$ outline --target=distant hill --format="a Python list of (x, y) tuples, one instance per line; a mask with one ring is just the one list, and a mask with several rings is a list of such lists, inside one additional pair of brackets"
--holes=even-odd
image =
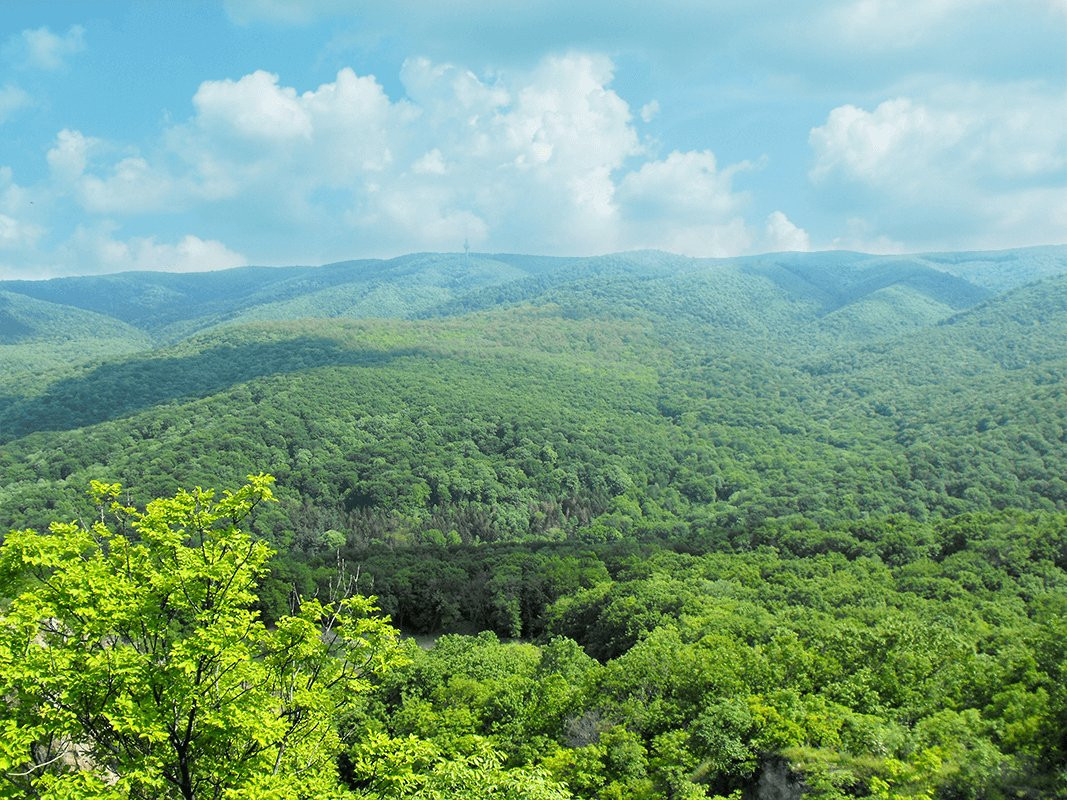
[(1000, 251), (935, 253), (922, 256), (925, 261), (936, 268), (964, 278), (970, 282), (994, 291), (1003, 291), (1027, 283), (1064, 273), (1067, 254), (1067, 246), (1059, 245), (1013, 249)]
[[(997, 294), (921, 264), (848, 254), (765, 257), (746, 261), (700, 261), (647, 253), (533, 265), (522, 279), (480, 288), (448, 304), (448, 315), (414, 319), (292, 319), (218, 325), (177, 343), (43, 374), (39, 389), (0, 396), (0, 523), (15, 524), (45, 495), (56, 498), (93, 478), (116, 478), (149, 494), (163, 494), (175, 483), (228, 484), (254, 469), (271, 470), (290, 491), (272, 524), (299, 537), (322, 525), (407, 541), (424, 531), (453, 529), (466, 540), (608, 535), (607, 531), (744, 532), (797, 513), (827, 525), (880, 513), (909, 513), (919, 518), (1009, 506), (1065, 509), (1067, 454), (1067, 275)], [(442, 284), (459, 257), (409, 259), (406, 268)], [(502, 260), (475, 280), (521, 268)], [(507, 300), (487, 301), (518, 285), (525, 288)], [(276, 311), (281, 307), (262, 304), (243, 311)]]
[(248, 267), (201, 273), (136, 272), (35, 281), (1, 281), (0, 289), (104, 314), (144, 330), (160, 340), (174, 340), (200, 329), (238, 319), (288, 319), (312, 316), (368, 316), (405, 317), (463, 291), (531, 275), (562, 259), (521, 256), (484, 257), (442, 254), (416, 254), (395, 259), (347, 261), (318, 267)]
[(0, 379), (6, 388), (0, 390), (0, 398), (15, 392), (26, 393), (47, 381), (46, 374), (83, 362), (142, 351), (152, 345), (151, 338), (141, 331), (112, 317), (71, 306), (39, 300), (23, 294), (0, 290)]
[[(669, 314), (692, 312), (706, 316), (722, 313), (743, 325), (766, 325), (766, 310), (753, 304), (773, 305), (790, 325), (812, 312), (828, 320), (821, 328), (840, 335), (869, 336), (924, 324), (979, 302), (992, 294), (1067, 270), (1067, 247), (1047, 247), (989, 253), (876, 256), (845, 252), (777, 254), (729, 259), (694, 259), (652, 251), (588, 258), (561, 258), (500, 254), (415, 254), (388, 260), (359, 260), (314, 267), (249, 267), (203, 273), (137, 272), (36, 281), (0, 281), (0, 291), (105, 315), (150, 334), (158, 342), (173, 342), (206, 328), (239, 322), (324, 317), (410, 318), (454, 315), (520, 303), (567, 302), (572, 295), (593, 301), (597, 309)], [(583, 289), (595, 283), (603, 290), (591, 293)], [(590, 313), (589, 308), (574, 308), (575, 313)]]

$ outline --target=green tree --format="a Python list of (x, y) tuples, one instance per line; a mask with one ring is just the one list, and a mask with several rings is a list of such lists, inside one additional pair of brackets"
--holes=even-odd
[(464, 751), (445, 753), (432, 742), (410, 737), (393, 739), (383, 734), (372, 733), (349, 752), (347, 761), (348, 777), (359, 797), (369, 800), (479, 800), (486, 797), (502, 800), (570, 800), (572, 794), (540, 768), (521, 767), (507, 768), (501, 753), (492, 747), (488, 740), (478, 736), (466, 738)]
[(254, 610), (257, 587), (273, 551), (240, 528), (257, 505), (272, 500), (272, 476), (254, 475), (242, 488), (219, 497), (200, 488), (150, 502), (144, 512), (120, 504), (121, 486), (94, 482), (90, 491), (101, 515), (93, 524), (55, 523), (44, 535), (31, 530), (11, 531), (0, 553), (0, 645), (0, 776), (0, 797), (241, 798), (342, 797), (335, 764), (342, 745), (336, 729), (337, 709), (396, 661), (395, 631), (378, 616), (370, 599), (354, 596), (329, 604), (307, 599), (269, 629)]

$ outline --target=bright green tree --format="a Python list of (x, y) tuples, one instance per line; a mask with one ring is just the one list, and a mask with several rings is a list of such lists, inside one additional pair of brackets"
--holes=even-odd
[(569, 800), (573, 797), (564, 786), (551, 778), (543, 768), (520, 767), (506, 768), (503, 755), (481, 736), (466, 737), (461, 748), (445, 752), (433, 742), (412, 737), (392, 738), (380, 733), (371, 733), (349, 752), (349, 780), (359, 788), (359, 796), (368, 800), (481, 800), (488, 798), (499, 800)]
[(342, 746), (336, 728), (337, 710), (396, 661), (395, 631), (375, 613), (371, 600), (353, 595), (331, 603), (305, 599), (271, 628), (255, 612), (258, 585), (273, 551), (240, 527), (257, 504), (272, 500), (272, 476), (256, 475), (241, 489), (221, 495), (199, 489), (149, 503), (143, 513), (119, 502), (121, 486), (94, 482), (90, 491), (101, 513), (95, 523), (54, 523), (47, 534), (28, 530), (10, 532), (0, 553), (0, 733), (0, 797), (243, 798), (344, 797), (336, 772), (336, 757)]

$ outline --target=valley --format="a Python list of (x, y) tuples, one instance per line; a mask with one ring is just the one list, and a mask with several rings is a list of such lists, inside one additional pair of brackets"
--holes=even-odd
[(50, 521), (90, 521), (102, 513), (86, 491), (92, 481), (119, 482), (129, 507), (191, 487), (238, 487), (253, 473), (274, 475), (276, 503), (259, 507), (245, 524), (276, 553), (259, 583), (255, 608), (267, 622), (286, 617), (294, 594), (326, 596), (343, 567), (403, 632), (438, 637), (430, 650), (402, 642), (403, 659), (349, 709), (341, 774), (358, 797), (401, 797), (368, 764), (413, 771), (425, 787), (488, 748), (486, 778), (522, 796), (610, 798), (754, 798), (778, 774), (806, 797), (1061, 797), (1067, 789), (1067, 616), (1067, 246), (883, 257), (839, 251), (696, 260), (650, 250), (592, 258), (424, 253), (390, 260), (182, 274), (140, 272), (0, 284), (0, 530), (47, 529)]

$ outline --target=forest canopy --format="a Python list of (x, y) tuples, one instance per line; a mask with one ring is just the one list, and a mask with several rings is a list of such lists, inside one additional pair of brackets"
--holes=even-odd
[[(730, 796), (776, 780), (798, 797), (1061, 797), (1067, 787), (1067, 636), (1067, 513), (970, 514), (933, 526), (926, 550), (895, 555), (779, 554), (772, 550), (688, 556), (660, 546), (555, 552), (467, 555), (495, 561), (485, 573), (521, 617), (546, 575), (584, 575), (535, 613), (536, 643), (503, 643), (492, 634), (442, 637), (429, 652), (403, 641), (338, 564), (329, 580), (338, 598), (290, 598), (290, 610), (267, 626), (256, 607), (272, 550), (244, 529), (256, 508), (273, 500), (273, 477), (255, 474), (236, 492), (195, 489), (152, 501), (143, 512), (126, 505), (120, 485), (95, 482), (89, 490), (98, 515), (91, 524), (54, 523), (48, 532), (11, 531), (0, 550), (0, 690), (4, 694), (1, 796), (173, 798), (447, 797), (640, 798)], [(463, 569), (442, 553), (411, 577), (425, 597), (461, 603), (459, 586), (435, 585), (433, 575), (453, 569), (468, 591)], [(866, 528), (863, 537), (893, 541), (900, 521)], [(815, 543), (829, 534), (807, 528), (803, 536)]]
[[(930, 798), (1067, 798), (1067, 276), (1067, 248), (878, 258), (854, 253), (782, 254), (712, 262), (644, 252), (581, 260), (422, 254), (384, 262), (173, 276), (152, 273), (0, 284), (0, 529), (8, 531), (0, 551), (0, 771), (7, 796), (474, 798)], [(188, 486), (242, 486), (223, 494)]]

